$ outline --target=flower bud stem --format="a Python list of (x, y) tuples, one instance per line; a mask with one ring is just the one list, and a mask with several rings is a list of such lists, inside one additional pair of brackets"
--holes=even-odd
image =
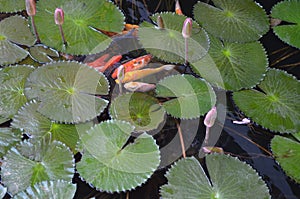
[(178, 121), (178, 120), (175, 119), (176, 124), (178, 131), (179, 136), (181, 145), (182, 153), (183, 158), (186, 158), (185, 146), (184, 143), (183, 136), (180, 125)]
[(34, 33), (36, 37), (36, 43), (41, 43), (38, 33), (36, 27), (34, 19), (34, 16), (29, 16), (31, 19), (31, 23)]
[(185, 65), (188, 65), (188, 38), (185, 38)]
[(67, 47), (67, 43), (65, 39), (64, 33), (62, 27), (63, 26), (59, 24), (59, 26), (58, 24), (60, 32), (62, 40), (62, 41), (65, 47), (66, 45)]

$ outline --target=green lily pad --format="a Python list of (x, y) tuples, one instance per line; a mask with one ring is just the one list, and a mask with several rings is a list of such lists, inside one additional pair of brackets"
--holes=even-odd
[(231, 90), (235, 91), (239, 90), (243, 88), (251, 88), (260, 82), (263, 78), (267, 70), (268, 62), (266, 53), (262, 45), (258, 42), (247, 43), (243, 44), (235, 43), (222, 42), (218, 39), (210, 36), (211, 40), (211, 47), (208, 54), (204, 58), (197, 62), (191, 64), (195, 72), (199, 74), (213, 85), (219, 86), (227, 90)]
[(267, 73), (265, 78), (258, 86), (261, 91), (258, 91), (253, 89), (249, 90), (245, 90), (233, 93), (233, 98), (236, 104), (247, 116), (260, 125), (273, 131), (284, 133), (295, 133), (300, 132), (300, 103), (299, 105), (300, 97), (300, 92), (299, 88), (300, 84), (293, 76), (283, 71), (274, 69), (270, 69)]
[[(96, 29), (99, 29), (111, 32), (121, 32), (124, 26), (124, 16), (114, 4), (105, 0), (90, 1), (80, 0), (40, 0), (37, 4), (37, 13), (35, 17), (36, 26), (41, 40), (45, 45), (52, 47), (60, 51), (71, 54), (92, 54), (97, 53), (106, 49), (112, 40), (107, 36)], [(64, 12), (64, 22), (62, 27), (67, 44), (67, 46), (64, 45), (61, 36), (58, 25), (55, 24), (54, 19), (54, 12), (56, 8), (61, 8)]]
[(150, 135), (144, 133), (135, 139), (134, 142), (124, 146), (134, 128), (133, 126), (126, 122), (117, 120), (109, 120), (101, 123), (95, 126), (80, 137), (85, 150), (81, 161), (75, 165), (81, 177), (97, 189), (109, 192), (118, 192), (133, 189), (143, 183), (151, 176), (158, 166), (160, 161), (159, 149), (154, 140)]
[(40, 182), (47, 180), (65, 180), (70, 182), (73, 176), (74, 172), (74, 161), (72, 152), (63, 144), (57, 141), (50, 142), (49, 137), (45, 137), (45, 139), (33, 141), (34, 140), (25, 141), (21, 143), (17, 146), (10, 149), (4, 157), (3, 163), (1, 169), (1, 178), (4, 185), (8, 188), (8, 192), (14, 195), (15, 194), (26, 189), (28, 187)]
[[(182, 35), (182, 27), (184, 22), (187, 17), (181, 15), (177, 15), (173, 13), (159, 13), (152, 16), (151, 19), (156, 22), (159, 15), (163, 20), (165, 28), (163, 30), (159, 29), (151, 24), (147, 22), (143, 22), (140, 26), (138, 32), (138, 36), (140, 41), (145, 49), (150, 53), (158, 58), (168, 62), (177, 63), (184, 63), (185, 53), (185, 40)], [(200, 59), (207, 53), (209, 46), (209, 40), (208, 36), (204, 30), (195, 22), (193, 22), (192, 27), (192, 33), (190, 38), (188, 38), (188, 60), (194, 62)]]
[(3, 118), (12, 118), (14, 114), (16, 114), (18, 110), (21, 106), (27, 102), (27, 99), (24, 94), (24, 87), (26, 79), (29, 75), (34, 69), (33, 67), (29, 66), (22, 65), (18, 65), (16, 66), (12, 66), (0, 69), (0, 97), (1, 95), (0, 102), (0, 113)]
[(39, 44), (34, 46), (29, 49), (30, 57), (31, 55), (32, 59), (40, 63), (44, 63), (53, 61), (53, 58), (57, 58), (59, 57), (59, 53), (55, 50), (48, 47), (44, 45)]
[(8, 0), (10, 1), (4, 0), (0, 0), (0, 6), (1, 4), (0, 11), (1, 12), (11, 12), (9, 13), (21, 11), (25, 9), (25, 0)]
[(296, 133), (294, 133), (293, 135), (300, 143), (300, 132)]
[(275, 5), (272, 9), (271, 14), (272, 18), (279, 19), (283, 21), (291, 23), (292, 24), (275, 26), (274, 25), (273, 29), (276, 35), (283, 41), (294, 47), (300, 48), (300, 13), (299, 14), (300, 6), (300, 2), (297, 0), (291, 0), (287, 1), (282, 1)]
[(109, 110), (112, 118), (120, 120), (128, 121), (135, 126), (135, 131), (140, 132), (152, 130), (157, 128), (165, 119), (165, 112), (164, 108), (159, 105), (157, 99), (146, 94), (142, 93), (129, 93), (119, 96), (112, 101), (111, 105)]
[(14, 196), (13, 199), (26, 199), (30, 198), (45, 199), (73, 199), (74, 196), (76, 191), (76, 185), (62, 180), (59, 180), (55, 181), (45, 181), (38, 183), (37, 182), (34, 186), (30, 187)]
[(268, 31), (269, 27), (269, 21), (264, 9), (252, 0), (212, 0), (215, 6), (215, 7), (205, 3), (199, 2), (195, 5), (194, 10), (194, 14), (195, 20), (201, 24), (208, 32), (217, 37), (230, 42), (249, 42), (257, 40), (264, 34)]
[(199, 162), (194, 157), (182, 159), (175, 163), (165, 176), (168, 178), (168, 184), (161, 187), (161, 196), (166, 199), (170, 198), (174, 199), (191, 198), (233, 198), (246, 199), (250, 198), (257, 199), (264, 199), (271, 198), (268, 192), (268, 189), (265, 183), (251, 167), (235, 158), (225, 155), (218, 154), (214, 154), (206, 156), (206, 163), (211, 182), (209, 180)]
[(176, 118), (187, 119), (197, 118), (206, 113), (215, 105), (216, 101), (216, 96), (211, 86), (206, 81), (202, 79), (198, 79), (190, 75), (176, 75), (172, 76), (169, 76), (160, 81), (159, 82), (156, 87), (156, 92), (158, 97), (170, 98), (174, 98), (167, 101), (163, 103), (163, 106), (167, 112), (169, 114)]
[(16, 129), (8, 128), (0, 128), (0, 158), (2, 158), (11, 147), (14, 146), (21, 141), (21, 134), (20, 130)]
[(13, 128), (17, 128), (21, 129), (30, 136), (38, 139), (43, 137), (51, 133), (51, 139), (60, 141), (68, 146), (75, 153), (76, 145), (79, 139), (80, 131), (85, 131), (89, 129), (93, 124), (92, 122), (77, 124), (78, 125), (71, 124), (67, 124), (57, 123), (52, 121), (37, 111), (37, 110), (40, 105), (41, 104), (35, 101), (31, 101), (22, 107), (14, 117), (11, 125)]
[(275, 157), (276, 161), (278, 161), (280, 165), (287, 174), (289, 176), (293, 179), (298, 183), (300, 183), (300, 166), (299, 168), (300, 162), (300, 143), (284, 137), (280, 136), (276, 136), (272, 139), (271, 143), (271, 147)]
[(36, 69), (29, 77), (26, 83), (25, 95), (29, 98), (37, 98), (41, 103), (37, 110), (47, 117), (55, 121), (69, 123), (76, 123), (89, 121), (101, 113), (107, 105), (108, 101), (96, 96), (97, 95), (108, 95), (109, 85), (105, 76), (87, 65), (75, 62), (52, 62)]

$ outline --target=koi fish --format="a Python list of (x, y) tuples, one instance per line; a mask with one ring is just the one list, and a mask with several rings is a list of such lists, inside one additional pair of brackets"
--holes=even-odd
[[(173, 69), (176, 66), (174, 65), (164, 65), (158, 68), (149, 68), (140, 70), (136, 70), (125, 73), (125, 75), (121, 83), (125, 83), (137, 80), (153, 74), (155, 74), (164, 70), (168, 71)], [(116, 83), (119, 83), (119, 81), (117, 78)]]
[(87, 62), (86, 64), (92, 67), (96, 67), (103, 66), (105, 64), (105, 60), (107, 60), (109, 56), (109, 54), (104, 54), (104, 55), (96, 59), (95, 61), (91, 62)]
[(175, 7), (175, 13), (179, 15), (183, 15), (179, 1), (180, 0), (176, 0)]
[(92, 62), (86, 63), (88, 65), (94, 68), (100, 72), (103, 72), (113, 65), (121, 60), (122, 56), (123, 55), (118, 55), (111, 57), (106, 63), (105, 61), (109, 56), (110, 55), (106, 54), (104, 55)]
[[(137, 58), (127, 62), (123, 64), (124, 70), (125, 73), (131, 71), (140, 69), (147, 65), (150, 61), (152, 57), (153, 56), (149, 54)], [(111, 76), (115, 79), (117, 78), (118, 69), (116, 69)]]
[(137, 92), (147, 92), (151, 90), (155, 89), (156, 85), (155, 84), (151, 84), (142, 82), (127, 82), (129, 83), (125, 83), (124, 86), (127, 90), (134, 92), (136, 91)]

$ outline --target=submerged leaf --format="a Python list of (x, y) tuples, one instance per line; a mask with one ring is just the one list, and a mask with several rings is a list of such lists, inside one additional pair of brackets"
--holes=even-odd
[(290, 75), (283, 71), (274, 69), (270, 69), (267, 73), (265, 78), (258, 86), (260, 91), (253, 89), (249, 90), (245, 90), (233, 93), (233, 98), (238, 107), (245, 113), (245, 115), (258, 124), (273, 131), (284, 133), (296, 133), (300, 131), (300, 103), (299, 105), (300, 97), (300, 92), (299, 88), (300, 84), (292, 75)]
[(52, 57), (53, 58), (55, 58), (59, 57), (59, 53), (55, 50), (48, 47), (44, 45), (39, 44), (34, 46), (29, 49), (30, 56), (36, 61), (40, 63), (44, 63), (53, 61)]

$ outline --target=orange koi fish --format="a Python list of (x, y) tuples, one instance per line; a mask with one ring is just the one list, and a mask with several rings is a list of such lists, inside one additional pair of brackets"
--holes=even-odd
[(156, 85), (155, 84), (151, 84), (142, 82), (129, 82), (124, 84), (125, 89), (126, 89), (133, 92), (147, 92), (151, 90), (155, 89)]
[[(126, 73), (125, 74), (124, 78), (122, 79), (121, 83), (125, 83), (137, 80), (153, 74), (155, 74), (164, 70), (168, 71), (173, 69), (176, 66), (174, 65), (164, 65), (158, 68), (150, 68), (139, 70), (130, 71)], [(117, 78), (116, 83), (119, 83), (119, 81)]]
[(122, 56), (123, 55), (118, 55), (111, 57), (106, 63), (105, 61), (109, 56), (110, 55), (106, 54), (104, 55), (92, 62), (86, 63), (88, 65), (94, 68), (100, 72), (103, 72), (113, 65), (121, 60)]
[(96, 67), (103, 66), (105, 64), (105, 60), (107, 60), (109, 56), (109, 54), (104, 54), (104, 55), (96, 59), (95, 61), (85, 63), (88, 65), (95, 68)]
[(176, 0), (175, 7), (175, 13), (179, 15), (183, 15), (179, 1), (180, 0)]
[[(123, 64), (125, 74), (127, 72), (140, 69), (147, 65), (150, 61), (152, 57), (153, 56), (149, 54), (137, 58), (127, 62)], [(112, 75), (111, 74), (112, 78), (116, 79), (117, 77), (118, 69), (115, 69)]]

